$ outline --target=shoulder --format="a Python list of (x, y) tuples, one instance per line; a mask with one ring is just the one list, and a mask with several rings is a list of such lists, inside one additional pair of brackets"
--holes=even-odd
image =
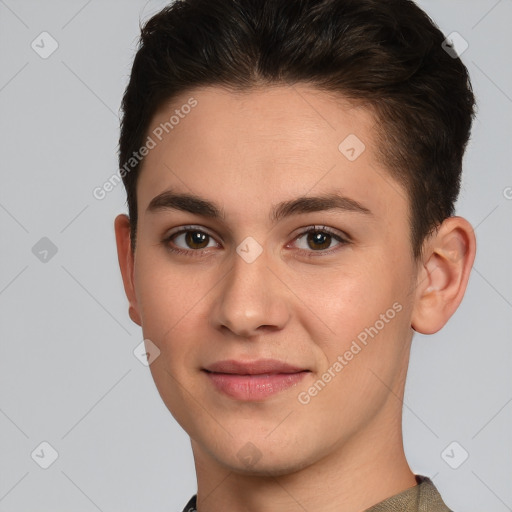
[(430, 478), (420, 475), (415, 475), (418, 483), (418, 510), (422, 510), (434, 512), (453, 512), (444, 502), (438, 490)]

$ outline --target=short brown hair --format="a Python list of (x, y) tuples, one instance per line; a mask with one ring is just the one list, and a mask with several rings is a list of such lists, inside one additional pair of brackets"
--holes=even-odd
[[(463, 156), (470, 134), (475, 102), (467, 69), (459, 58), (454, 58), (441, 47), (445, 37), (432, 20), (412, 0), (178, 0), (154, 16), (142, 27), (139, 48), (135, 57), (130, 79), (123, 98), (119, 158), (121, 168), (144, 143), (152, 118), (161, 105), (193, 87), (217, 85), (237, 90), (250, 90), (253, 86), (304, 83), (351, 99), (372, 108), (379, 126), (379, 151), (388, 170), (407, 190), (410, 202), (411, 241), (414, 257), (420, 256), (423, 239), (446, 218), (452, 215), (459, 191)], [(132, 248), (135, 249), (137, 216), (136, 187), (141, 165), (137, 163), (129, 172), (122, 172), (130, 217)]]

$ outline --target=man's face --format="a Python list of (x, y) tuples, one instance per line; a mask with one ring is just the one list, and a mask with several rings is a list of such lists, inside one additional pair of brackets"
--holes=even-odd
[[(335, 100), (325, 93), (305, 86), (282, 86), (238, 94), (214, 87), (194, 90), (157, 112), (148, 133), (157, 144), (146, 157), (137, 187), (139, 213), (134, 268), (136, 308), (145, 335), (161, 351), (150, 367), (160, 395), (173, 415), (191, 437), (196, 458), (239, 471), (288, 473), (350, 448), (368, 451), (400, 427), (401, 396), (409, 354), (416, 265), (412, 256), (407, 195), (378, 160), (371, 112)], [(198, 102), (160, 141), (153, 133), (192, 97)]]

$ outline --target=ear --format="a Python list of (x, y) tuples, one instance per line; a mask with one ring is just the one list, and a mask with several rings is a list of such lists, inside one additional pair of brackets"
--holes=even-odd
[(130, 221), (128, 215), (122, 214), (116, 217), (114, 224), (119, 264), (122, 275), (125, 292), (129, 302), (129, 315), (132, 321), (141, 326), (141, 321), (140, 314), (135, 292), (134, 281), (134, 261), (135, 255), (131, 248)]
[(416, 283), (415, 300), (412, 316), (412, 327), (415, 331), (425, 334), (433, 334), (442, 328), (458, 307), (464, 295), (468, 282), (476, 251), (476, 241), (473, 228), (468, 221), (460, 217), (450, 217), (443, 222), (436, 232), (425, 241)]

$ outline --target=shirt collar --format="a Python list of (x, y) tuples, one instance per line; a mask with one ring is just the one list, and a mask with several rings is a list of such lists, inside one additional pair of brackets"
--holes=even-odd
[(433, 482), (427, 477), (420, 475), (415, 475), (418, 484), (384, 500), (366, 510), (365, 512), (450, 512), (450, 509), (446, 506)]

